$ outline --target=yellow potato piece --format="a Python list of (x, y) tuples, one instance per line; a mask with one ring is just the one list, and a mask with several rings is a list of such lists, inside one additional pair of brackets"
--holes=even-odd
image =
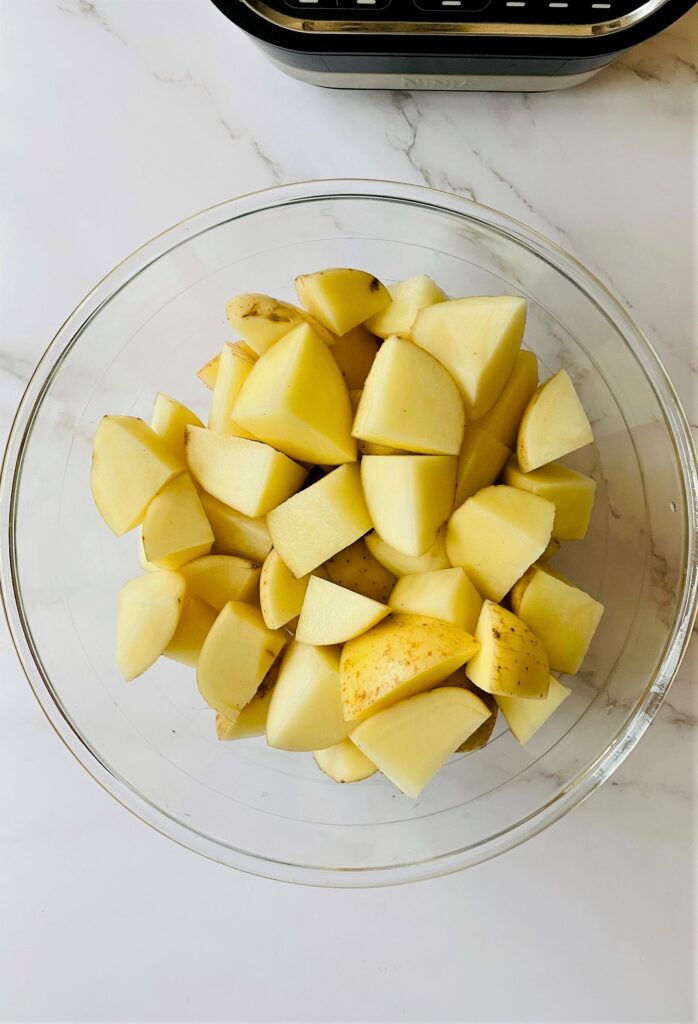
[(338, 339), (332, 350), (332, 354), (340, 370), (349, 390), (362, 389), (378, 350), (378, 343), (375, 337), (363, 325), (359, 325)]
[(192, 667), (196, 667), (202, 646), (216, 618), (216, 613), (212, 607), (195, 594), (188, 593), (185, 598), (182, 613), (176, 631), (164, 652), (165, 656)]
[(256, 437), (295, 459), (328, 465), (356, 461), (356, 443), (351, 434), (353, 418), (351, 404), (344, 380), (330, 350), (305, 323), (295, 328), (259, 358), (243, 384), (233, 410), (235, 422)]
[[(292, 574), (275, 549), (272, 549), (266, 559), (262, 568), (260, 583), (260, 606), (266, 625), (270, 628), (279, 628), (285, 625), (300, 614), (307, 588), (311, 578), (310, 574), (297, 578)], [(314, 572), (323, 573), (321, 567)]]
[(341, 692), (345, 718), (349, 721), (427, 689), (444, 680), (469, 659), (478, 650), (478, 644), (470, 634), (447, 622), (419, 615), (400, 614), (393, 616), (362, 635), (346, 643), (341, 656)]
[(147, 561), (161, 568), (176, 569), (188, 562), (210, 552), (214, 537), (195, 487), (188, 473), (182, 473), (167, 484), (153, 499), (147, 509), (142, 528), (143, 551)]
[(563, 369), (552, 376), (538, 388), (526, 407), (518, 430), (517, 449), (518, 464), (524, 472), (529, 472), (549, 463), (593, 442), (593, 433), (587, 416), (567, 372)]
[(408, 796), (415, 798), (455, 751), (490, 715), (490, 711), (478, 697), (464, 689), (456, 687), (445, 687), (411, 697), (377, 713), (358, 725), (351, 734), (351, 739), (359, 748), (395, 786)]
[(536, 356), (531, 351), (519, 351), (513, 369), (500, 395), (488, 412), (477, 420), (477, 427), (502, 443), (506, 447), (511, 448), (515, 446), (518, 428), (526, 406), (538, 386), (538, 365)]
[(156, 434), (161, 437), (174, 456), (184, 464), (186, 460), (184, 438), (186, 425), (193, 425), (202, 427), (203, 423), (196, 414), (176, 400), (162, 393), (158, 393), (155, 401), (151, 423), (151, 427)]
[(497, 721), (499, 709), (496, 698), (491, 694), (477, 688), (466, 676), (464, 669), (459, 669), (454, 675), (444, 682), (441, 686), (461, 686), (478, 697), (490, 712), (490, 717), (469, 736), (458, 748), (458, 752), (468, 752), (484, 748), (490, 740)]
[(138, 531), (138, 543), (139, 563), (142, 569), (148, 572), (158, 571), (160, 567), (151, 562), (147, 559), (143, 545), (142, 528), (142, 524)]
[(419, 312), (412, 329), (412, 340), (437, 358), (453, 377), (461, 393), (469, 419), (476, 419), (487, 413), (502, 392), (513, 370), (523, 337), (526, 318), (526, 300), (517, 296), (502, 295), (470, 297), (452, 300), (428, 307)]
[(500, 474), (510, 454), (510, 450), (499, 441), (473, 424), (469, 424), (466, 429), (462, 446), (458, 461), (455, 507), (459, 507), (469, 497), (481, 489), (494, 483)]
[(364, 271), (344, 268), (332, 268), (297, 277), (295, 282), (297, 295), (302, 305), (327, 328), (340, 337), (360, 324), (387, 305), (390, 301), (390, 296), (384, 285), (374, 276)]
[(545, 723), (570, 694), (571, 690), (560, 683), (555, 677), (550, 676), (548, 693), (545, 699), (533, 701), (501, 696), (495, 698), (515, 739), (522, 744), (526, 744)]
[(387, 603), (395, 583), (395, 577), (369, 552), (364, 539), (360, 539), (330, 558), (324, 565), (328, 578), (334, 583), (382, 603)]
[(131, 580), (120, 590), (118, 604), (116, 655), (117, 664), (126, 681), (130, 681), (144, 672), (163, 654), (175, 633), (181, 616), (185, 597), (185, 580), (178, 572), (163, 570)]
[(265, 626), (260, 610), (245, 603), (230, 601), (219, 613), (204, 642), (197, 664), (197, 683), (203, 699), (212, 707), (229, 719), (234, 721), (242, 709), (251, 701), (274, 661), (288, 640), (287, 634), (278, 630), (270, 630)]
[(186, 580), (188, 591), (195, 594), (218, 612), (231, 600), (255, 604), (259, 592), (260, 574), (260, 566), (255, 562), (245, 558), (227, 555), (206, 555), (184, 565), (181, 570)]
[(210, 390), (214, 389), (216, 381), (220, 364), (221, 354), (218, 353), (197, 371), (197, 376), (205, 385)]
[(371, 529), (371, 522), (362, 491), (358, 464), (352, 463), (337, 468), (318, 481), (292, 497), (268, 514), (267, 521), (273, 543), (283, 561), (297, 578), (306, 575)]
[(296, 630), (296, 639), (301, 642), (321, 646), (341, 644), (365, 632), (390, 614), (390, 608), (383, 604), (318, 577), (312, 577), (307, 588)]
[(547, 650), (551, 670), (573, 674), (580, 669), (603, 613), (605, 607), (589, 595), (540, 566), (532, 566), (513, 588), (511, 598), (514, 611), (540, 639)]
[(237, 295), (226, 304), (226, 314), (232, 326), (257, 355), (262, 355), (292, 329), (300, 324), (309, 323), (327, 345), (333, 345), (336, 339), (322, 324), (315, 322), (311, 316), (291, 304), (277, 300), (267, 295), (252, 293)]
[(233, 555), (250, 559), (255, 562), (262, 563), (271, 549), (272, 545), (265, 517), (250, 518), (237, 511), (206, 492), (202, 492), (199, 497), (214, 534), (214, 553), (222, 555)]
[(561, 543), (552, 536), (545, 550), (538, 560), (540, 562), (547, 562), (555, 556), (559, 551), (561, 547)]
[(555, 512), (554, 504), (533, 494), (503, 485), (483, 488), (468, 499), (453, 515), (448, 523), (446, 546), (450, 562), (463, 568), (479, 592), (494, 601), (500, 601), (531, 564), (544, 552), (550, 539)]
[(268, 745), (287, 750), (310, 751), (332, 746), (346, 737), (350, 728), (343, 718), (339, 687), (339, 653), (334, 647), (316, 647), (293, 641), (284, 656), (268, 712), (266, 729)]
[(265, 514), (294, 494), (302, 484), (308, 471), (265, 443), (220, 434), (210, 430), (188, 426), (186, 432), (186, 452), (190, 472), (205, 491), (248, 517), (257, 517)]
[(223, 434), (243, 437), (249, 439), (254, 439), (254, 435), (232, 420), (232, 411), (243, 386), (256, 363), (239, 350), (238, 346), (227, 343), (222, 350), (211, 402), (208, 424), (209, 429)]
[(456, 386), (446, 370), (431, 355), (410, 342), (393, 336), (381, 346), (366, 380), (355, 418), (353, 435), (360, 440), (416, 453), (458, 455), (462, 441), (465, 421), (463, 405)]
[(415, 557), (422, 555), (434, 544), (438, 531), (451, 514), (454, 501), (457, 460), (451, 456), (403, 455), (399, 456), (365, 456), (361, 462), (361, 479), (367, 506), (375, 529), (382, 539), (403, 554)]
[(466, 664), (465, 669), (468, 678), (480, 689), (495, 695), (514, 696), (521, 699), (543, 700), (547, 695), (549, 683), (549, 667), (546, 651), (542, 643), (529, 627), (514, 614), (491, 601), (486, 600), (481, 611), (475, 636), (480, 645), (479, 650)]
[(483, 601), (463, 569), (457, 567), (402, 576), (397, 582), (389, 600), (390, 607), (398, 612), (428, 616), (450, 622), (471, 634), (475, 632)]
[(348, 737), (331, 747), (313, 752), (314, 760), (321, 771), (338, 783), (352, 783), (366, 779), (377, 773), (377, 768)]
[(438, 570), (452, 567), (446, 552), (446, 527), (444, 526), (438, 532), (433, 545), (422, 555), (416, 557), (405, 555), (388, 544), (375, 532), (368, 534), (365, 539), (366, 546), (370, 554), (394, 577), (401, 577), (406, 575)]
[(446, 300), (448, 295), (427, 275), (415, 275), (388, 287), (391, 300), (389, 304), (366, 323), (367, 329), (379, 337), (386, 338), (396, 334), (409, 340), (412, 326), (419, 311), (424, 308)]
[(233, 721), (227, 718), (219, 712), (216, 713), (216, 731), (218, 739), (223, 741), (244, 739), (264, 736), (266, 732), (266, 723), (274, 686), (278, 675), (282, 658), (277, 658), (260, 685), (257, 692), (250, 702), (242, 709), (237, 717)]
[(589, 525), (595, 497), (596, 483), (592, 478), (569, 468), (561, 463), (551, 463), (527, 473), (521, 471), (514, 456), (507, 464), (503, 476), (504, 483), (533, 493), (555, 504), (555, 517), (552, 536), (557, 540), (582, 540), (586, 534)]
[(158, 492), (175, 476), (186, 468), (184, 464), (143, 420), (129, 416), (104, 416), (100, 422), (94, 437), (91, 473), (91, 489), (97, 508), (105, 522), (118, 537), (142, 522), (148, 505)]

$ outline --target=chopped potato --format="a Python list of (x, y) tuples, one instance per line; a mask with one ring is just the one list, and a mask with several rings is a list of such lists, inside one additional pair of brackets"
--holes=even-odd
[(430, 306), (420, 311), (412, 328), (412, 340), (437, 358), (449, 372), (457, 384), (463, 398), (468, 419), (477, 419), (487, 413), (501, 394), (513, 370), (522, 342), (526, 318), (526, 301), (518, 296), (499, 295), (456, 299)]
[(153, 431), (160, 436), (176, 458), (183, 464), (186, 462), (185, 449), (185, 429), (187, 425), (203, 427), (203, 423), (195, 413), (174, 399), (159, 392), (156, 397), (151, 424)]
[(351, 783), (364, 780), (374, 775), (377, 771), (376, 767), (352, 741), (349, 737), (332, 746), (321, 750), (314, 751), (313, 756), (318, 768), (336, 782), (341, 783)]
[(477, 420), (477, 427), (509, 448), (515, 447), (519, 425), (527, 404), (538, 386), (538, 365), (536, 356), (530, 351), (519, 351), (513, 369), (500, 395), (488, 412)]
[(496, 481), (510, 454), (510, 450), (494, 437), (470, 423), (466, 429), (458, 461), (455, 503), (457, 509), (465, 500), (483, 488), (492, 484)]
[(375, 532), (369, 533), (365, 539), (366, 546), (373, 557), (390, 573), (396, 577), (452, 567), (446, 552), (446, 527), (441, 527), (432, 546), (423, 554), (417, 557), (405, 555), (387, 543)]
[(299, 301), (317, 320), (336, 335), (341, 336), (353, 329), (390, 303), (390, 296), (384, 285), (374, 276), (364, 271), (344, 268), (333, 268), (297, 277), (295, 283)]
[(180, 618), (174, 634), (163, 653), (167, 657), (192, 667), (196, 667), (202, 646), (216, 618), (216, 611), (196, 594), (188, 593), (185, 598)]
[(462, 743), (490, 716), (490, 711), (478, 697), (462, 688), (448, 687), (413, 696), (375, 714), (354, 729), (351, 739), (368, 758), (406, 795), (416, 798), (428, 782)]
[(389, 615), (391, 610), (388, 606), (319, 577), (311, 577), (307, 588), (295, 634), (298, 641), (319, 646), (341, 644), (365, 632)]
[(130, 681), (145, 672), (164, 652), (175, 634), (183, 609), (186, 587), (184, 578), (177, 572), (163, 569), (129, 581), (120, 591), (118, 603), (116, 656), (117, 664), (125, 680)]
[(384, 541), (403, 554), (414, 557), (421, 556), (434, 544), (438, 531), (451, 514), (455, 496), (456, 458), (449, 456), (402, 455), (398, 456), (365, 456), (361, 462), (361, 480), (368, 509), (374, 528)]
[(197, 595), (218, 612), (231, 600), (249, 603), (255, 603), (259, 589), (260, 567), (257, 563), (246, 558), (228, 555), (205, 555), (182, 566), (181, 571), (186, 581), (188, 590)]
[(432, 687), (446, 678), (475, 654), (479, 645), (469, 633), (449, 623), (425, 616), (400, 614), (395, 615), (344, 645), (341, 658), (341, 687), (344, 715), (347, 720), (357, 719), (380, 708)]
[(232, 411), (241, 390), (255, 363), (239, 350), (238, 346), (228, 343), (224, 347), (220, 355), (217, 374), (214, 386), (208, 422), (208, 428), (219, 433), (252, 439), (256, 436), (232, 420)]
[(429, 616), (449, 622), (473, 634), (477, 626), (483, 600), (462, 568), (457, 567), (402, 576), (397, 582), (389, 599), (390, 607), (399, 612)]
[(480, 648), (466, 664), (465, 671), (470, 680), (480, 689), (496, 695), (512, 696), (523, 699), (542, 700), (547, 696), (549, 683), (549, 666), (546, 651), (542, 643), (529, 627), (514, 614), (491, 601), (487, 600), (483, 605), (475, 636)]
[(560, 463), (553, 462), (527, 473), (522, 472), (514, 456), (508, 462), (503, 475), (504, 483), (533, 493), (555, 504), (555, 516), (552, 535), (555, 540), (582, 540), (586, 534), (592, 513), (597, 483), (590, 477), (580, 473)]
[[(270, 628), (279, 628), (285, 625), (300, 614), (307, 588), (311, 578), (310, 574), (298, 578), (294, 576), (285, 564), (276, 550), (272, 549), (266, 559), (262, 568), (259, 589), (260, 605), (265, 624)], [(324, 570), (320, 567), (314, 570), (318, 574), (322, 574)]]
[(167, 484), (153, 499), (147, 508), (142, 527), (142, 539), (144, 555), (147, 561), (161, 568), (177, 569), (186, 563), (209, 553), (214, 540), (214, 536), (205, 514), (198, 493), (188, 473), (182, 473)]
[(250, 559), (259, 563), (263, 562), (271, 549), (272, 544), (265, 517), (252, 518), (242, 514), (206, 492), (202, 492), (199, 497), (214, 534), (214, 554), (233, 555)]
[(514, 697), (496, 696), (496, 701), (506, 720), (511, 732), (519, 743), (526, 744), (532, 737), (545, 723), (559, 706), (571, 695), (571, 690), (560, 683), (555, 677), (551, 675), (547, 697), (542, 700), (522, 700)]
[(465, 421), (463, 405), (457, 388), (449, 374), (437, 360), (414, 344), (397, 337), (391, 337), (381, 346), (366, 380), (355, 418), (353, 433), (357, 439), (416, 453), (455, 455), (459, 452), (463, 436)]
[(293, 641), (284, 655), (268, 712), (266, 729), (267, 741), (270, 746), (288, 750), (311, 751), (333, 746), (348, 735), (350, 727), (344, 720), (340, 695), (339, 668), (339, 653), (334, 647), (317, 647)]
[(336, 338), (320, 324), (302, 310), (292, 305), (261, 294), (241, 294), (230, 300), (226, 306), (226, 312), (229, 322), (256, 354), (260, 356), (288, 333), (292, 328), (308, 322), (328, 346), (334, 344)]
[(587, 416), (567, 372), (563, 368), (542, 384), (533, 395), (525, 409), (519, 428), (517, 443), (517, 457), (520, 468), (525, 472), (529, 472), (558, 459), (593, 442), (593, 433)]
[(382, 603), (387, 603), (395, 583), (395, 576), (386, 569), (369, 551), (365, 539), (360, 539), (327, 560), (324, 566), (328, 577), (334, 583)]
[(332, 350), (332, 354), (344, 378), (347, 388), (351, 390), (362, 389), (378, 350), (378, 342), (372, 333), (364, 326), (360, 325), (338, 339)]
[(365, 326), (374, 334), (385, 339), (395, 334), (410, 340), (412, 326), (420, 309), (445, 301), (448, 297), (439, 286), (427, 275), (415, 275), (388, 287), (391, 301), (386, 307), (367, 321)]

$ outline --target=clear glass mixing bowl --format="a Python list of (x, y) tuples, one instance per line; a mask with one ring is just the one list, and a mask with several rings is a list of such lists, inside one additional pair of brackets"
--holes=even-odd
[[(79, 306), (54, 339), (27, 388), (9, 440), (1, 487), (2, 582), (7, 615), (20, 659), (39, 702), (66, 745), (105, 789), (152, 826), (191, 849), (240, 869), (283, 880), (339, 886), (393, 884), (453, 871), (501, 853), (557, 820), (607, 778), (645, 731), (663, 699), (686, 646), (696, 602), (696, 463), (687, 426), (672, 387), (649, 344), (616, 299), (592, 275), (552, 243), (502, 215), (451, 195), (391, 183), (332, 181), (288, 186), (236, 199), (196, 215), (153, 240), (117, 267)], [(530, 300), (526, 344), (538, 354), (543, 375), (565, 366), (572, 375), (593, 424), (596, 444), (569, 461), (599, 481), (595, 513), (586, 541), (566, 545), (555, 564), (606, 605), (605, 616), (569, 700), (529, 745), (520, 748), (501, 723), (486, 750), (454, 757), (416, 801), (402, 796), (382, 777), (340, 788), (318, 771), (311, 757), (268, 749), (263, 740), (219, 743), (191, 671), (164, 658), (139, 681), (125, 685), (113, 656), (117, 592), (139, 570), (136, 534), (114, 538), (93, 506), (89, 486), (91, 441), (99, 419), (109, 411), (149, 417), (156, 390), (172, 394), (203, 414), (208, 395), (194, 373), (230, 337), (223, 306), (233, 293), (251, 290), (291, 299), (294, 274), (328, 265), (364, 266), (387, 282), (426, 271), (451, 294), (518, 292)]]

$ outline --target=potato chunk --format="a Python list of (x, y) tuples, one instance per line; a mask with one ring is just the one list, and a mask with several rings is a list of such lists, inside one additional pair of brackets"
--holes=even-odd
[(127, 682), (144, 673), (164, 652), (174, 636), (182, 613), (185, 595), (185, 580), (178, 572), (163, 570), (130, 580), (120, 591), (118, 605), (116, 654), (117, 664)]
[(446, 528), (442, 527), (438, 532), (434, 543), (424, 554), (416, 557), (405, 555), (388, 544), (375, 532), (368, 534), (365, 539), (366, 546), (372, 556), (390, 573), (395, 577), (448, 568), (452, 567), (446, 552)]
[(295, 278), (296, 290), (300, 302), (317, 320), (336, 335), (342, 336), (389, 304), (390, 296), (384, 285), (374, 276), (364, 271), (344, 268), (331, 268)]
[(314, 760), (321, 771), (338, 783), (352, 783), (366, 779), (377, 773), (377, 768), (348, 737), (331, 747), (313, 752)]
[(526, 300), (517, 296), (502, 295), (454, 299), (421, 310), (412, 328), (412, 337), (415, 343), (435, 356), (451, 374), (461, 392), (468, 418), (477, 419), (489, 411), (502, 392), (513, 370), (523, 337), (526, 317)]
[(390, 607), (318, 577), (311, 577), (304, 599), (296, 632), (296, 639), (300, 642), (321, 646), (341, 644), (365, 632), (390, 614)]
[(578, 671), (588, 650), (604, 610), (603, 605), (581, 590), (540, 566), (535, 565), (530, 568), (513, 588), (511, 598), (514, 611), (540, 639), (546, 648), (551, 670), (573, 674)]
[(561, 684), (555, 677), (551, 675), (547, 697), (542, 700), (523, 700), (512, 697), (497, 696), (496, 701), (506, 720), (510, 730), (519, 743), (524, 744), (528, 742), (537, 731), (541, 728), (554, 712), (571, 693), (570, 689)]
[(582, 540), (586, 534), (592, 513), (596, 488), (596, 483), (592, 478), (569, 468), (561, 463), (550, 463), (528, 473), (521, 471), (514, 456), (507, 463), (503, 476), (504, 483), (533, 493), (555, 504), (555, 516), (552, 535), (555, 540)]
[(529, 351), (519, 351), (511, 373), (500, 395), (488, 412), (477, 420), (477, 427), (498, 440), (509, 449), (515, 446), (519, 425), (527, 404), (538, 386), (538, 365), (536, 355)]
[(214, 534), (214, 553), (221, 555), (234, 555), (261, 563), (265, 559), (272, 547), (270, 535), (264, 517), (251, 518), (237, 511), (206, 492), (202, 492), (199, 497)]
[(366, 380), (355, 418), (353, 435), (360, 440), (416, 453), (458, 455), (462, 441), (465, 421), (463, 405), (454, 381), (436, 359), (412, 343), (393, 336), (381, 346)]
[(235, 422), (256, 438), (269, 444), (294, 459), (328, 465), (356, 461), (356, 442), (352, 436), (353, 414), (348, 392), (340, 370), (328, 348), (306, 324), (301, 324), (279, 341), (254, 364), (242, 386), (232, 412)]
[(524, 622), (511, 612), (488, 600), (483, 605), (475, 636), (480, 645), (478, 651), (466, 664), (465, 671), (470, 680), (480, 689), (496, 695), (512, 696), (522, 699), (542, 700), (547, 696), (549, 684), (549, 666), (545, 647)]
[(357, 726), (351, 735), (351, 739), (368, 758), (406, 795), (415, 798), (455, 751), (490, 715), (490, 711), (478, 697), (462, 688), (445, 687), (414, 696), (378, 712)]
[(209, 553), (214, 540), (214, 536), (205, 514), (196, 489), (188, 473), (182, 473), (171, 481), (153, 498), (146, 511), (142, 529), (143, 552), (148, 562), (161, 568), (176, 569), (188, 562)]
[(293, 641), (285, 654), (271, 701), (267, 718), (267, 741), (270, 746), (287, 750), (310, 751), (333, 746), (346, 737), (350, 728), (343, 718), (339, 684), (339, 653), (333, 647), (317, 647)]
[(402, 455), (398, 456), (365, 456), (361, 463), (361, 479), (368, 509), (375, 529), (384, 540), (403, 554), (416, 557), (424, 554), (434, 543), (438, 531), (452, 512), (455, 492), (456, 458), (449, 456)]
[(366, 326), (372, 333), (384, 339), (397, 334), (409, 340), (411, 329), (417, 315), (421, 309), (446, 300), (447, 296), (439, 286), (427, 275), (415, 275), (388, 287), (391, 301), (386, 307), (367, 321)]
[(585, 411), (577, 395), (568, 373), (564, 369), (559, 371), (540, 386), (530, 400), (524, 412), (518, 432), (517, 447), (518, 464), (524, 472), (529, 472), (549, 463), (593, 442), (593, 433)]
[(502, 485), (483, 488), (468, 499), (453, 515), (448, 524), (446, 545), (450, 562), (463, 568), (479, 592), (494, 601), (500, 601), (525, 571), (544, 551), (550, 539), (555, 512), (554, 504), (533, 494)]
[(448, 677), (477, 652), (478, 644), (470, 634), (449, 623), (424, 616), (401, 614), (393, 616), (357, 638), (346, 643), (341, 655), (341, 690), (345, 719), (353, 720), (407, 697), (430, 688)]
[(162, 393), (158, 393), (155, 401), (151, 423), (152, 430), (161, 437), (174, 456), (184, 464), (186, 460), (184, 435), (186, 426), (191, 425), (203, 427), (203, 423), (195, 413), (176, 400)]
[(397, 581), (389, 600), (390, 607), (399, 612), (423, 615), (450, 622), (471, 634), (475, 632), (483, 601), (463, 570), (457, 567), (403, 576)]

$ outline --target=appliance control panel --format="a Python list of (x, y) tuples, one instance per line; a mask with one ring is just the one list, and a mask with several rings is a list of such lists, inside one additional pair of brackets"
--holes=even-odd
[(537, 34), (565, 35), (572, 34), (590, 35), (616, 31), (642, 20), (663, 5), (667, 0), (244, 0), (250, 7), (271, 20), (301, 19), (303, 23), (292, 26), (300, 30), (339, 31), (372, 31), (391, 31), (391, 22), (395, 27), (431, 23), (437, 31), (440, 24), (471, 26), (474, 31), (484, 34), (490, 29), (502, 34), (508, 30), (515, 34), (526, 34), (528, 29)]

